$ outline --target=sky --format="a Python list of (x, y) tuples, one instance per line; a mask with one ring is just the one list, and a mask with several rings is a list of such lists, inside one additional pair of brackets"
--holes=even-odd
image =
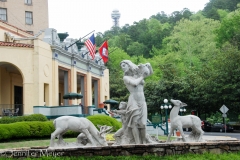
[(57, 30), (58, 33), (68, 32), (69, 36), (68, 38), (75, 38), (77, 39), (84, 36), (93, 31), (96, 33), (100, 32), (104, 33), (105, 31), (110, 30), (113, 25), (113, 21), (111, 17), (112, 11), (116, 9), (120, 11), (121, 16), (119, 20), (120, 28), (126, 24), (132, 25), (134, 21), (135, 23), (145, 18), (147, 19), (156, 14), (163, 11), (168, 15), (175, 11), (180, 11), (186, 8), (195, 13), (204, 8), (205, 4), (209, 2), (209, 0), (48, 0), (49, 20), (49, 28), (53, 28)]

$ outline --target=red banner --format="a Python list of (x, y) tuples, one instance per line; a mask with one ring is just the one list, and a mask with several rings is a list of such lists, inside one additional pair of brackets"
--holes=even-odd
[(102, 58), (104, 62), (104, 63), (108, 62), (108, 44), (106, 40), (99, 49), (99, 53)]

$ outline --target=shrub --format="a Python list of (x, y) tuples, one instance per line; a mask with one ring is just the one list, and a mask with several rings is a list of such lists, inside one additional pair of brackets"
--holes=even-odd
[(95, 126), (96, 127), (98, 128), (97, 125), (102, 125), (113, 126), (113, 131), (115, 132), (122, 127), (122, 126), (121, 122), (117, 121), (116, 119), (109, 116), (103, 115), (99, 115), (101, 114), (97, 115), (88, 116), (87, 119), (89, 119)]
[(0, 120), (0, 124), (6, 124), (18, 122), (27, 121), (48, 121), (48, 119), (46, 118), (47, 117), (41, 114), (33, 114), (31, 115), (25, 116), (9, 117), (2, 117)]
[[(37, 138), (48, 137), (50, 138), (51, 133), (55, 131), (55, 129), (52, 121), (45, 121), (45, 118), (42, 118), (42, 115), (29, 115), (31, 116), (14, 117), (10, 118), (8, 117), (4, 117), (2, 122), (6, 123), (10, 123), (8, 124), (0, 124), (0, 141), (6, 141), (12, 139), (20, 139)], [(88, 119), (94, 124), (97, 129), (97, 125), (102, 125), (113, 126), (113, 131), (116, 131), (121, 128), (121, 123), (115, 119), (111, 117), (104, 115), (95, 115), (91, 116), (88, 116), (87, 119)], [(80, 132), (68, 131), (64, 135), (64, 137), (75, 137), (80, 134), (78, 133)], [(18, 120), (23, 122), (19, 122), (13, 123), (13, 122)], [(38, 121), (32, 121), (36, 119), (40, 120)], [(18, 118), (17, 120), (14, 118)]]
[(18, 139), (25, 138), (34, 138), (49, 137), (54, 130), (55, 130), (52, 122), (50, 121), (41, 122), (39, 121), (33, 121), (31, 122), (20, 122), (8, 124), (0, 124), (0, 140)]

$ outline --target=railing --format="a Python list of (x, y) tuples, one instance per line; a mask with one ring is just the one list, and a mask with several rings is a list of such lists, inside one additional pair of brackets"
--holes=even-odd
[[(0, 104), (0, 115), (4, 116), (9, 115), (10, 117), (12, 112), (12, 116), (13, 115), (15, 115), (22, 116), (23, 114), (23, 108), (24, 104)], [(2, 111), (7, 110), (11, 111), (11, 113), (7, 114), (4, 114), (6, 113)], [(18, 112), (16, 109), (18, 108), (19, 109)], [(17, 113), (15, 112), (17, 111)]]

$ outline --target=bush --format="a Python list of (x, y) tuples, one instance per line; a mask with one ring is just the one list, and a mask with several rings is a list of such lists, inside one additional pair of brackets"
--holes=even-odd
[(88, 119), (94, 124), (96, 128), (98, 128), (97, 125), (102, 125), (113, 126), (113, 132), (115, 132), (122, 127), (122, 126), (121, 122), (117, 121), (116, 119), (109, 116), (103, 115), (98, 114), (100, 115), (96, 115), (88, 116), (87, 119)]
[(9, 117), (2, 117), (0, 120), (0, 124), (6, 124), (18, 122), (27, 121), (48, 121), (48, 119), (46, 118), (47, 117), (41, 114), (33, 114), (31, 115), (25, 116)]
[[(0, 141), (7, 141), (11, 139), (22, 139), (37, 138), (48, 137), (50, 138), (51, 133), (55, 131), (55, 129), (52, 121), (45, 121), (46, 119), (45, 115), (43, 119), (43, 115), (35, 114), (35, 115), (16, 117), (3, 117), (1, 123), (10, 123), (8, 124), (0, 124)], [(102, 125), (113, 126), (113, 131), (116, 131), (122, 127), (121, 123), (115, 119), (111, 117), (104, 115), (95, 115), (91, 116), (88, 116), (87, 119), (88, 119), (94, 124), (97, 129), (97, 125)], [(77, 137), (78, 134), (79, 136), (79, 132), (69, 131), (68, 130), (64, 136), (65, 137)], [(23, 122), (18, 122), (12, 123), (15, 121), (21, 121)], [(39, 121), (34, 121), (36, 119)]]
[(50, 137), (51, 133), (55, 130), (53, 125), (52, 121), (47, 121), (43, 122), (37, 121), (33, 121), (31, 122), (20, 122), (8, 124), (0, 124), (0, 139), (1, 141), (6, 140), (13, 139), (32, 138), (37, 138), (46, 137)]

